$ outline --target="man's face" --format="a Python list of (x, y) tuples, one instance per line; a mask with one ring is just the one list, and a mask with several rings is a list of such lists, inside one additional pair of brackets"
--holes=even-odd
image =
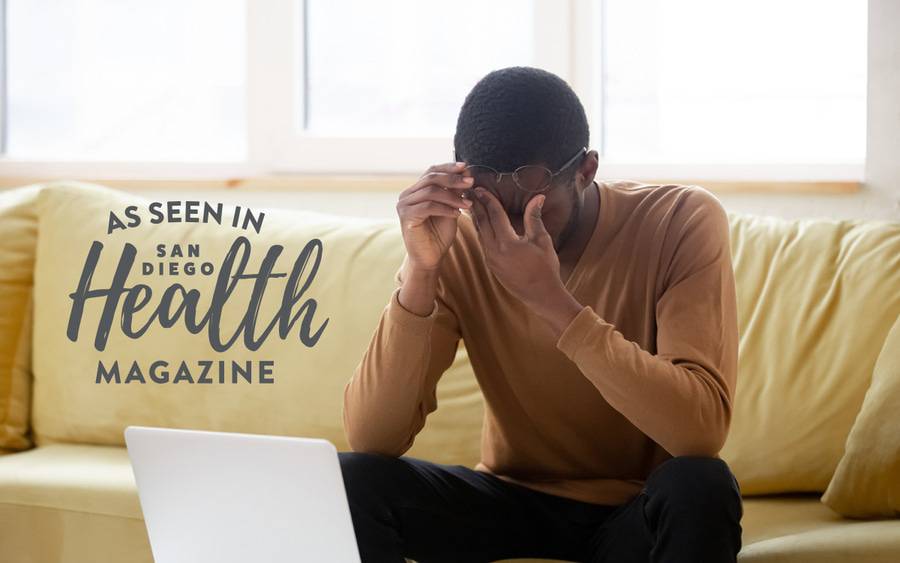
[[(576, 195), (575, 187), (572, 181), (565, 183), (555, 180), (548, 189), (540, 193), (546, 198), (540, 215), (546, 229), (553, 239), (554, 247), (558, 249), (562, 241), (560, 235), (571, 235), (572, 221), (578, 218), (579, 201)], [(485, 187), (500, 201), (514, 230), (520, 235), (524, 235), (524, 211), (529, 201), (538, 194), (523, 191), (516, 186), (511, 176), (506, 175), (502, 178), (501, 182)]]

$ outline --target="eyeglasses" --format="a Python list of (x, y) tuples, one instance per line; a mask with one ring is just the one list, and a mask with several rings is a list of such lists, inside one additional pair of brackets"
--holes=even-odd
[(575, 162), (588, 151), (586, 147), (582, 147), (578, 152), (555, 172), (543, 166), (537, 165), (522, 165), (512, 172), (500, 172), (490, 166), (482, 165), (469, 165), (464, 169), (471, 173), (475, 180), (474, 186), (482, 186), (496, 193), (496, 188), (502, 180), (503, 176), (510, 175), (518, 189), (530, 194), (546, 191), (551, 185), (554, 179)]

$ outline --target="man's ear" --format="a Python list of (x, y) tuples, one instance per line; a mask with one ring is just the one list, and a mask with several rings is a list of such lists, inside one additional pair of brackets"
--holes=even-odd
[(600, 153), (594, 150), (591, 150), (586, 154), (581, 162), (581, 166), (578, 167), (578, 172), (576, 173), (576, 177), (580, 176), (579, 186), (589, 186), (597, 174), (597, 170), (600, 166)]
[(599, 153), (595, 150), (590, 150), (583, 159), (575, 175), (576, 187), (581, 190), (588, 186), (594, 181), (599, 165)]

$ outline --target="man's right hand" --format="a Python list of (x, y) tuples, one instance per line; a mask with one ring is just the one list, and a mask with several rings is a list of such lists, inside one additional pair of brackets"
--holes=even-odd
[(472, 200), (463, 198), (462, 194), (473, 187), (474, 179), (465, 170), (465, 163), (445, 163), (431, 166), (413, 185), (401, 192), (396, 208), (399, 216), (404, 243), (406, 248), (408, 265), (415, 271), (426, 272), (436, 272), (455, 239), (460, 208), (471, 209)]

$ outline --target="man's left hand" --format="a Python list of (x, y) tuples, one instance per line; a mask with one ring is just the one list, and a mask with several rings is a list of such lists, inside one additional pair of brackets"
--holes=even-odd
[(541, 209), (545, 196), (538, 195), (530, 199), (526, 206), (523, 218), (524, 226), (524, 236), (517, 235), (499, 200), (490, 191), (476, 186), (472, 210), (473, 218), (485, 255), (487, 265), (501, 284), (511, 293), (526, 304), (533, 304), (546, 297), (548, 293), (564, 289), (560, 276), (560, 265), (551, 237), (545, 228), (541, 218)]
[(531, 308), (547, 322), (556, 341), (583, 308), (565, 286), (560, 277), (560, 265), (551, 237), (544, 227), (541, 217), (541, 209), (545, 196), (541, 195), (532, 198), (526, 206), (523, 218), (524, 236), (518, 235), (512, 226), (500, 202), (493, 194), (481, 187), (476, 187), (471, 212), (485, 256), (487, 265), (501, 284), (516, 297)]

